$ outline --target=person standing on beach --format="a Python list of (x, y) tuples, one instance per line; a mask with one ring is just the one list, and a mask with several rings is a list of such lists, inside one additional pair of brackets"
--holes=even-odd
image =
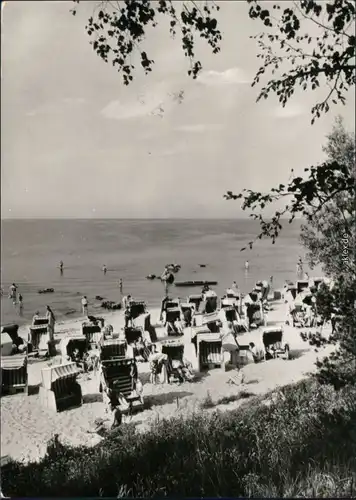
[(54, 325), (55, 321), (55, 316), (51, 308), (47, 304), (46, 309), (46, 317), (49, 321), (50, 324)]
[(298, 279), (300, 279), (302, 278), (304, 273), (303, 268), (303, 262), (301, 258), (302, 257), (299, 257), (296, 268), (297, 276)]
[(132, 300), (131, 295), (127, 295), (129, 296), (124, 296), (122, 300), (122, 307), (123, 309), (127, 309), (127, 308), (131, 303)]
[(246, 261), (245, 264), (245, 271), (248, 271), (249, 269), (249, 261)]
[(123, 291), (123, 281), (120, 277), (119, 283), (119, 287), (121, 294)]
[(17, 287), (15, 283), (13, 283), (9, 288), (9, 298), (11, 299), (15, 299), (16, 302)]
[(131, 328), (133, 325), (133, 319), (131, 314), (131, 310), (130, 303), (127, 303), (127, 305), (124, 312), (125, 324), (125, 328), (128, 328), (130, 324)]
[(59, 264), (60, 274), (63, 274), (63, 270), (64, 266), (62, 259)]
[(86, 296), (83, 296), (82, 300), (81, 301), (82, 307), (82, 311), (83, 315), (87, 316), (88, 314), (88, 301)]
[(18, 294), (18, 298), (19, 312), (21, 316), (23, 312), (23, 297), (21, 293)]
[(107, 266), (105, 265), (103, 265), (102, 270), (104, 275), (106, 275), (107, 271)]

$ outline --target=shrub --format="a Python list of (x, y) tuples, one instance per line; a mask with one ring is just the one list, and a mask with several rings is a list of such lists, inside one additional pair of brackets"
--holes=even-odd
[(320, 496), (350, 496), (356, 469), (356, 391), (350, 388), (336, 392), (331, 386), (322, 386), (311, 380), (284, 388), (268, 397), (270, 405), (262, 404), (261, 398), (255, 398), (246, 407), (230, 412), (196, 413), (186, 419), (176, 417), (155, 423), (146, 434), (138, 433), (131, 427), (112, 433), (93, 449), (67, 447), (58, 443), (50, 443), (45, 458), (39, 463), (22, 464), (13, 463), (2, 473), (2, 488), (5, 495), (16, 496), (118, 496), (301, 496), (316, 494)]

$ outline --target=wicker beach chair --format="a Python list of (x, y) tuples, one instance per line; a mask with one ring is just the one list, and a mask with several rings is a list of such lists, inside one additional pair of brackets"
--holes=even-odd
[(174, 299), (168, 299), (165, 305), (166, 310), (171, 309), (179, 308), (180, 306), (180, 299), (178, 298)]
[(130, 313), (132, 320), (136, 319), (137, 318), (141, 315), (146, 313), (146, 308), (147, 310), (146, 303), (142, 301), (132, 301), (130, 304)]
[(82, 405), (82, 393), (80, 384), (77, 381), (77, 377), (80, 371), (75, 363), (68, 363), (63, 365), (53, 366), (42, 369), (42, 383), (40, 389), (40, 400), (42, 405), (47, 408), (58, 412), (73, 407)]
[(82, 323), (82, 335), (85, 336), (89, 344), (90, 345), (94, 345), (96, 346), (98, 344), (101, 332), (101, 326), (102, 325), (97, 322), (93, 322), (87, 321)]
[(135, 409), (142, 409), (144, 406), (143, 396), (136, 391), (137, 379), (137, 367), (134, 359), (120, 359), (101, 360), (100, 379), (99, 391), (103, 393), (104, 400), (108, 405), (109, 403), (119, 407), (122, 413), (129, 413)]
[(14, 393), (20, 390), (26, 392), (28, 387), (27, 354), (16, 354), (18, 355), (2, 356), (1, 359), (1, 391), (3, 394)]
[(187, 302), (192, 304), (194, 305), (197, 312), (199, 311), (201, 303), (202, 303), (203, 299), (201, 294), (197, 294), (193, 295), (189, 295), (187, 299)]
[(214, 333), (208, 332), (210, 333), (197, 333), (196, 338), (197, 352), (199, 371), (201, 371), (206, 368), (210, 369), (216, 367), (222, 367), (223, 363), (222, 342), (220, 334)]
[(280, 357), (287, 360), (290, 358), (290, 351), (289, 344), (285, 343), (283, 337), (283, 329), (280, 327), (270, 327), (264, 329), (262, 335), (262, 340), (265, 350), (265, 360), (273, 358), (274, 359)]
[(296, 283), (295, 288), (296, 286), (297, 294), (298, 294), (309, 288), (309, 280), (297, 280)]
[(146, 362), (148, 358), (150, 353), (148, 346), (144, 340), (144, 333), (142, 327), (124, 327), (124, 332), (127, 344), (134, 346), (134, 356), (141, 356)]
[(181, 371), (174, 367), (174, 362), (177, 361), (184, 365), (184, 344), (179, 341), (172, 340), (162, 343), (162, 353), (167, 355), (167, 361), (166, 365), (167, 373), (167, 377), (170, 382), (177, 380), (181, 381), (185, 381), (184, 374), (182, 380), (182, 376)]
[(117, 339), (108, 339), (104, 340), (100, 347), (100, 360), (108, 360), (120, 358), (125, 358), (126, 348), (127, 343), (123, 340)]
[(167, 309), (165, 318), (167, 333), (168, 336), (182, 335), (181, 331), (175, 327), (175, 322), (181, 320), (181, 308)]

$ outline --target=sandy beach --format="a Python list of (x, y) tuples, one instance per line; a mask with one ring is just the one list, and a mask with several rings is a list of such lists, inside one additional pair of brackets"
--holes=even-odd
[[(139, 431), (143, 431), (156, 419), (168, 418), (172, 416), (184, 416), (201, 409), (201, 405), (208, 395), (216, 406), (203, 411), (212, 411), (216, 409), (227, 411), (237, 408), (245, 399), (237, 400), (227, 404), (217, 404), (219, 399), (236, 395), (242, 390), (249, 392), (251, 396), (264, 394), (281, 386), (299, 381), (315, 370), (315, 360), (328, 354), (333, 347), (329, 346), (317, 350), (300, 338), (300, 330), (284, 325), (285, 341), (290, 344), (292, 359), (288, 361), (280, 359), (248, 364), (241, 369), (241, 375), (235, 370), (224, 371), (215, 369), (197, 376), (197, 380), (191, 383), (155, 385), (149, 383), (149, 363), (139, 363), (139, 375), (144, 387), (144, 395), (147, 409), (125, 418), (124, 421), (134, 423)], [(57, 413), (41, 407), (38, 394), (20, 394), (3, 397), (1, 403), (2, 407), (1, 416), (2, 431), (1, 436), (2, 455), (9, 455), (15, 459), (24, 461), (37, 460), (44, 456), (47, 442), (54, 434), (58, 434), (61, 441), (76, 445), (94, 445), (102, 439), (96, 434), (91, 433), (96, 418), (108, 419), (99, 389), (99, 381), (91, 373), (89, 379), (83, 375), (79, 378), (83, 392), (84, 404), (80, 407)], [(47, 366), (49, 362), (29, 360), (29, 387), (39, 386), (41, 379), (41, 369)], [(284, 305), (282, 301), (273, 302), (268, 318), (268, 325), (284, 324)], [(55, 337), (60, 338), (70, 331), (80, 331), (82, 319), (57, 324)], [(124, 325), (123, 313), (120, 311), (104, 315), (106, 322), (113, 325), (115, 331), (119, 331)], [(238, 336), (239, 344), (246, 344), (253, 340), (257, 347), (262, 345), (260, 329)], [(159, 309), (150, 310), (152, 323), (156, 324), (159, 314)], [(156, 327), (159, 340), (164, 336), (163, 327)], [(28, 327), (21, 327), (19, 334), (25, 334)]]

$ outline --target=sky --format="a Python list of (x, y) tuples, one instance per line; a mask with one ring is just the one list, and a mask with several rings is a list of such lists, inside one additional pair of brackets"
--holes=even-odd
[[(310, 111), (312, 105), (328, 91), (327, 87), (314, 92), (298, 92), (284, 110), (274, 97), (256, 104), (258, 89), (250, 84), (259, 65), (256, 42), (248, 37), (260, 31), (260, 24), (248, 18), (247, 2), (221, 2), (217, 16), (223, 36), (220, 54), (213, 55), (206, 44), (198, 42), (197, 53), (204, 69), (196, 81), (187, 75), (188, 61), (184, 58), (179, 39), (170, 39), (167, 23), (163, 20), (150, 32), (142, 46), (155, 61), (153, 72), (148, 77), (138, 68), (133, 84), (126, 88), (115, 68), (98, 58), (89, 43), (84, 27), (96, 2), (81, 2), (76, 16), (71, 15), (72, 2), (10, 1), (3, 7), (1, 57), (2, 65), (1, 110), (1, 218), (8, 218), (112, 218), (231, 218), (244, 216), (239, 202), (225, 201), (222, 196), (228, 189), (237, 192), (244, 188), (266, 190), (288, 179), (291, 168), (297, 172), (324, 159), (321, 149), (336, 114), (342, 114), (347, 127), (354, 128), (354, 94), (350, 95), (346, 106), (335, 107), (312, 126)], [(184, 100), (180, 103), (174, 96), (184, 90)]]

